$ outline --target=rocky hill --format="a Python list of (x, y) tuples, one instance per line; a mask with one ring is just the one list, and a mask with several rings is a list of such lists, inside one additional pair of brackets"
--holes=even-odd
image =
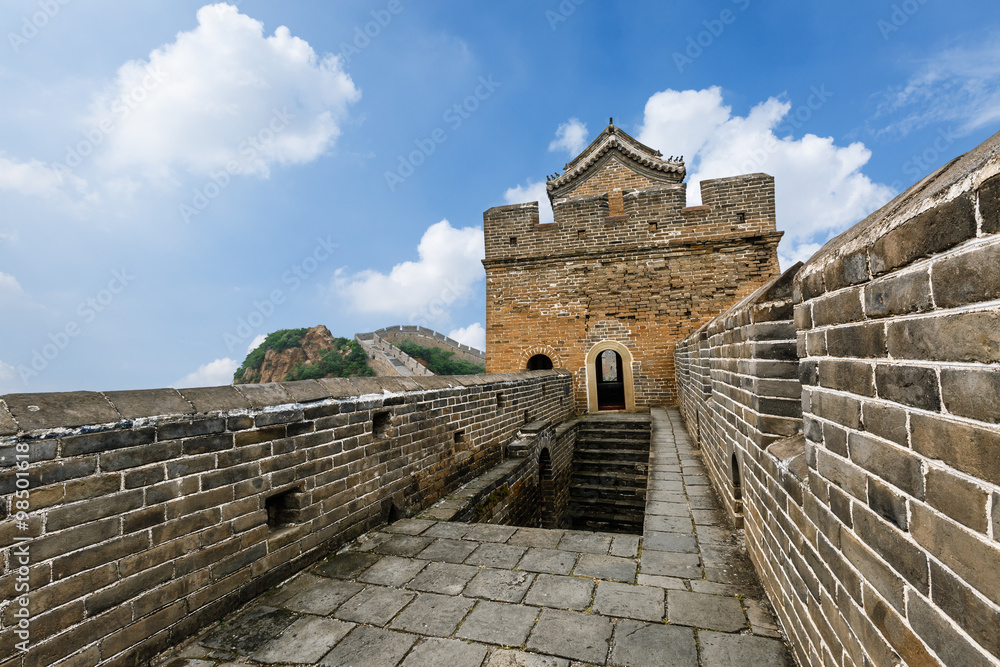
[(234, 383), (239, 384), (273, 382), (331, 377), (374, 376), (374, 372), (368, 364), (365, 352), (357, 342), (343, 338), (334, 338), (326, 326), (319, 325), (308, 329), (279, 330), (268, 335), (263, 343), (249, 353), (246, 359), (234, 375)]

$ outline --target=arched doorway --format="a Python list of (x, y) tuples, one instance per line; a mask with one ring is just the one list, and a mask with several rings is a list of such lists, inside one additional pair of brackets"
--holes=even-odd
[(626, 410), (623, 375), (623, 364), (621, 355), (611, 349), (607, 349), (598, 354), (595, 363), (596, 385), (598, 410)]
[(588, 352), (586, 364), (588, 403), (589, 412), (593, 413), (601, 411), (620, 411), (635, 412), (635, 405), (631, 353), (624, 345), (615, 341), (605, 341), (596, 345)]
[(526, 370), (530, 371), (539, 370), (550, 370), (554, 367), (551, 358), (543, 354), (536, 354), (527, 361)]

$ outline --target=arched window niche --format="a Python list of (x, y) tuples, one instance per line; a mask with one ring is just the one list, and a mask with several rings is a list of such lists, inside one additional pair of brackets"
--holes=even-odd
[(586, 363), (588, 403), (588, 412), (592, 413), (614, 411), (635, 412), (635, 405), (632, 366), (632, 354), (622, 343), (608, 340), (594, 345), (588, 353)]

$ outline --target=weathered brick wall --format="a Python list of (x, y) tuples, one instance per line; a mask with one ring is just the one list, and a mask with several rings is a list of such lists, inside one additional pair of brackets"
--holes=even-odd
[[(714, 440), (707, 431), (734, 419), (720, 407), (727, 398), (706, 397), (699, 384), (702, 348), (691, 338), (678, 350), (688, 371), (683, 397), (685, 417), (700, 419), (700, 438), (708, 460), (729, 444), (743, 449), (743, 502), (748, 548), (802, 664), (1000, 665), (1000, 541), (1000, 191), (1000, 139), (1000, 134), (953, 162), (823, 248), (796, 273), (793, 285), (794, 316), (802, 387), (803, 434), (756, 449), (721, 429)], [(712, 356), (709, 362), (714, 388), (727, 360)], [(732, 320), (721, 325), (736, 335), (740, 325)]]
[[(0, 404), (0, 543), (3, 568), (0, 583), (0, 664), (4, 667), (60, 664), (132, 665), (177, 642), (349, 540), (387, 520), (391, 514), (418, 510), (499, 462), (504, 448), (530, 417), (560, 422), (571, 413), (570, 377), (550, 370), (516, 375), (328, 380), (204, 389), (4, 396)], [(30, 651), (24, 655), (15, 648), (22, 600), (30, 613)], [(31, 591), (20, 596), (20, 573), (24, 572)], [(16, 466), (18, 452), (28, 455), (25, 471)], [(25, 485), (27, 510), (15, 493)]]
[(677, 341), (779, 273), (775, 248), (781, 235), (775, 231), (773, 179), (764, 173), (701, 183), (707, 206), (685, 209), (685, 185), (672, 184), (624, 192), (624, 216), (609, 216), (608, 195), (587, 194), (556, 200), (555, 223), (539, 226), (537, 204), (505, 206), (484, 213), (487, 283), (487, 370), (492, 372), (522, 370), (533, 354), (547, 354), (556, 366), (573, 371), (577, 411), (587, 411), (586, 354), (595, 344), (614, 339), (631, 350), (636, 409), (677, 403), (673, 349)]
[(471, 363), (483, 365), (485, 358), (485, 353), (469, 346), (458, 342), (440, 333), (425, 327), (413, 325), (398, 325), (377, 330), (374, 333), (391, 344), (397, 345), (401, 342), (411, 342), (426, 347), (434, 347), (455, 353), (455, 358), (462, 359)]

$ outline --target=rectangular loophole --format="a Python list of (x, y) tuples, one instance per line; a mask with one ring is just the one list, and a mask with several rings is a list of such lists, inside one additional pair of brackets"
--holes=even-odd
[(649, 232), (653, 232), (657, 231), (658, 225), (656, 222), (652, 222), (650, 223), (649, 224)]
[(456, 431), (454, 434), (454, 443), (455, 447), (464, 446), (465, 442), (466, 442), (465, 437), (465, 431)]
[(265, 498), (265, 508), (267, 512), (267, 525), (273, 530), (298, 523), (299, 508), (298, 497), (299, 489), (290, 489)]
[(746, 216), (745, 212), (741, 212), (737, 213), (737, 221), (741, 223), (745, 222), (746, 220)]
[(373, 417), (373, 434), (375, 438), (386, 438), (390, 436), (391, 417), (391, 413), (387, 411), (383, 412), (375, 413)]
[(584, 230), (578, 230), (578, 239), (582, 239), (586, 238), (586, 231)]
[(516, 236), (513, 236), (509, 237), (509, 245), (512, 246), (516, 246), (517, 244), (517, 238)]

